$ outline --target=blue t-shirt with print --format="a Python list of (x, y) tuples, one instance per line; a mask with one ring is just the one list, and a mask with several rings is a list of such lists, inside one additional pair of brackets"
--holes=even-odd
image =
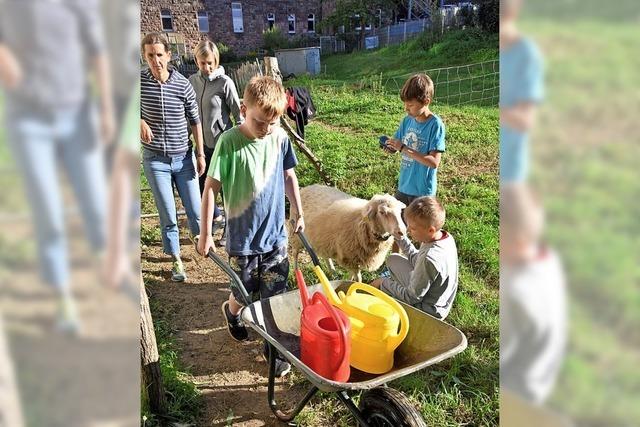
[[(506, 49), (500, 52), (500, 108), (509, 108), (521, 103), (539, 103), (543, 98), (543, 64), (540, 52), (532, 40), (526, 38), (522, 38)], [(503, 123), (500, 127), (500, 182), (522, 181), (527, 177), (529, 156), (528, 143), (528, 132), (517, 130)]]
[[(440, 117), (432, 113), (425, 122), (419, 122), (411, 116), (406, 116), (402, 121), (394, 137), (412, 149), (424, 154), (434, 151), (445, 152), (445, 127)], [(428, 167), (403, 154), (401, 162), (398, 190), (410, 196), (435, 196), (437, 189), (437, 169)]]

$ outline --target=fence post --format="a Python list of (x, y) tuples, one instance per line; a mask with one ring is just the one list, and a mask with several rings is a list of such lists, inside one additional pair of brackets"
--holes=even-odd
[(406, 21), (404, 21), (403, 32), (403, 42), (407, 41), (406, 40)]

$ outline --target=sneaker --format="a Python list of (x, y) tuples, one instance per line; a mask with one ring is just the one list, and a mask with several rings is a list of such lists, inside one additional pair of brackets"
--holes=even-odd
[[(275, 366), (275, 377), (279, 378), (283, 377), (288, 374), (291, 370), (291, 364), (281, 357), (279, 353), (276, 355)], [(263, 357), (266, 362), (269, 363), (268, 350), (263, 353)]]
[(248, 332), (242, 321), (238, 315), (234, 316), (230, 311), (228, 306), (230, 302), (225, 301), (222, 306), (222, 310), (225, 320), (227, 324), (228, 331), (230, 335), (234, 340), (239, 341), (244, 341), (248, 339)]
[(172, 273), (172, 278), (171, 276), (172, 281), (177, 282), (184, 282), (187, 278), (182, 261), (178, 260), (173, 262)]
[(62, 296), (58, 303), (57, 317), (55, 326), (56, 330), (64, 334), (75, 336), (79, 335), (80, 331), (80, 324), (75, 303), (72, 297), (68, 296)]
[(278, 378), (284, 377), (286, 375), (291, 371), (291, 364), (285, 360), (284, 359), (276, 358), (275, 365), (275, 376)]

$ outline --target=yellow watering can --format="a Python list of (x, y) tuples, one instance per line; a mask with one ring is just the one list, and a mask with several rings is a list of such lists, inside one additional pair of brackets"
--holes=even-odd
[(369, 285), (356, 282), (351, 285), (346, 294), (342, 292), (336, 293), (319, 265), (319, 260), (303, 233), (298, 233), (303, 244), (313, 260), (315, 273), (319, 280), (330, 303), (344, 312), (349, 318), (351, 325), (351, 348), (350, 365), (362, 371), (375, 374), (383, 374), (392, 369), (394, 361), (394, 351), (402, 342), (408, 333), (409, 323), (407, 313), (398, 302), (383, 292)]

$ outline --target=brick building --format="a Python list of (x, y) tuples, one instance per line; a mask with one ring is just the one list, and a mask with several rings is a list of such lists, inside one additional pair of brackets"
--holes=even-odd
[(141, 32), (144, 34), (155, 31), (163, 31), (178, 45), (184, 44), (186, 51), (178, 54), (190, 53), (192, 48), (204, 37), (208, 37), (215, 42), (221, 42), (230, 47), (238, 56), (257, 52), (263, 44), (262, 34), (264, 30), (274, 26), (280, 27), (283, 33), (289, 37), (314, 36), (320, 32), (319, 25), (323, 15), (327, 15), (335, 6), (335, 1), (311, 0), (269, 0), (265, 1), (253, 0), (141, 0)]

